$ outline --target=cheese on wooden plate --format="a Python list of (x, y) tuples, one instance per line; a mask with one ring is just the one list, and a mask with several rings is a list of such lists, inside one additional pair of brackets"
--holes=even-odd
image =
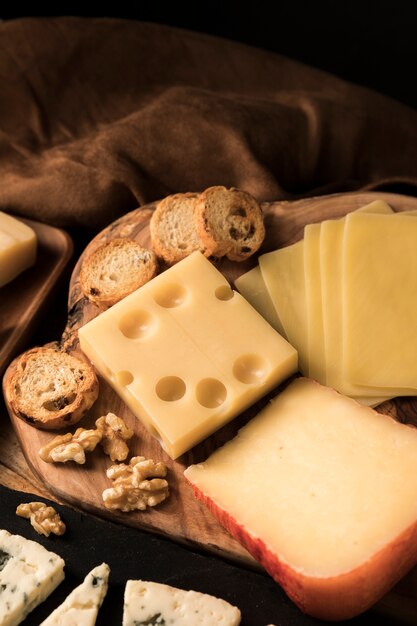
[(163, 273), (94, 319), (79, 330), (80, 346), (100, 373), (111, 385), (152, 434), (159, 438), (163, 447), (172, 458), (177, 457), (222, 426), (297, 370), (297, 352), (258, 313), (241, 295), (233, 291), (226, 280), (201, 253), (196, 252)]
[(209, 595), (193, 591), (186, 591), (162, 584), (138, 580), (129, 580), (126, 585), (124, 603), (123, 626), (167, 625), (178, 626), (239, 626), (241, 617), (239, 609), (225, 601)]
[(35, 232), (27, 225), (13, 217), (0, 211), (0, 287), (8, 283), (26, 269), (35, 263), (37, 242)]
[(104, 563), (95, 568), (87, 575), (82, 584), (75, 588), (64, 601), (47, 619), (42, 622), (40, 626), (92, 626), (96, 623), (97, 615), (108, 589), (108, 579), (110, 570), (108, 565)]
[(184, 473), (198, 498), (205, 502), (220, 521), (265, 567), (303, 611), (322, 619), (347, 619), (369, 608), (417, 562), (417, 429), (400, 423), (308, 379), (298, 379), (292, 383), (230, 441), (203, 463), (189, 467)]
[(17, 535), (12, 535), (5, 530), (0, 530), (0, 626), (15, 626), (23, 621), (27, 615), (31, 611), (49, 596), (64, 578), (64, 562), (61, 557), (45, 549), (42, 545)]

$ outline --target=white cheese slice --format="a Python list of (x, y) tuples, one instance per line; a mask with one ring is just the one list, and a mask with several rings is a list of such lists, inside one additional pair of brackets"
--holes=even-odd
[(93, 626), (95, 625), (99, 609), (107, 592), (108, 586), (108, 580), (110, 569), (107, 564), (103, 563), (91, 571), (85, 578), (83, 582), (71, 592), (65, 600), (47, 619), (42, 622), (40, 626)]
[(13, 217), (0, 211), (0, 287), (8, 283), (26, 269), (35, 263), (36, 256), (37, 240), (35, 232), (27, 225)]
[(126, 585), (124, 603), (123, 626), (161, 626), (165, 625), (180, 626), (239, 626), (241, 617), (239, 609), (225, 601), (209, 595), (193, 591), (186, 591), (162, 584), (138, 580), (129, 580)]
[(30, 612), (50, 595), (64, 578), (64, 560), (56, 554), (47, 550), (40, 544), (17, 535), (12, 535), (5, 530), (0, 530), (0, 626), (15, 626), (21, 623)]

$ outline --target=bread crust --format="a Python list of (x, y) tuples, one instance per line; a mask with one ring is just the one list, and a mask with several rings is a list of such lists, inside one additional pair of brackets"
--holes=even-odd
[(198, 234), (213, 256), (220, 257), (225, 256), (233, 261), (244, 261), (260, 248), (265, 236), (265, 230), (262, 211), (257, 201), (247, 192), (234, 188), (228, 189), (223, 186), (215, 186), (207, 189), (200, 195), (196, 203), (195, 216)]
[(150, 227), (152, 246), (157, 256), (165, 261), (168, 265), (172, 265), (180, 261), (195, 251), (199, 251), (209, 257), (212, 251), (201, 240), (198, 233), (195, 220), (195, 204), (200, 194), (189, 192), (187, 193), (180, 193), (168, 196), (159, 202), (151, 218)]
[(21, 419), (37, 428), (46, 430), (66, 428), (78, 422), (92, 405), (98, 397), (99, 383), (93, 367), (88, 363), (64, 352), (47, 347), (36, 347), (25, 352), (16, 359), (13, 365), (14, 370), (5, 389), (5, 396), (14, 414)]
[(144, 248), (136, 241), (132, 239), (117, 238), (100, 246), (83, 261), (80, 273), (80, 285), (85, 296), (101, 308), (105, 309), (113, 305), (131, 293), (156, 276), (158, 269), (157, 258), (153, 251)]

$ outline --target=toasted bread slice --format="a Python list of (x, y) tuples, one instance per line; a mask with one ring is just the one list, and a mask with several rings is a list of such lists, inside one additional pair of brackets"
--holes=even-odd
[(92, 405), (98, 397), (99, 384), (93, 367), (88, 363), (63, 352), (48, 347), (40, 347), (31, 349), (24, 353), (16, 360), (14, 371), (5, 390), (5, 394), (11, 408), (17, 416), (34, 426), (41, 429), (58, 429), (67, 427), (78, 422)]
[(257, 201), (247, 192), (235, 188), (230, 189), (220, 186), (215, 186), (207, 189), (201, 194), (196, 202), (195, 217), (198, 235), (212, 255), (219, 257), (225, 256), (234, 261), (243, 261), (252, 255), (261, 245), (265, 235), (265, 231), (262, 211)]
[(152, 246), (157, 256), (163, 259), (167, 264), (172, 265), (178, 262), (195, 251), (199, 251), (208, 256), (212, 253), (201, 240), (198, 234), (195, 221), (194, 212), (198, 194), (194, 193), (180, 193), (166, 197), (160, 202), (152, 216), (150, 226)]
[(119, 238), (104, 244), (98, 248), (89, 256), (83, 262), (80, 274), (80, 282), (82, 290), (87, 298), (102, 308), (108, 308), (140, 287), (154, 277), (157, 273), (157, 260), (154, 252), (143, 247), (135, 240)]

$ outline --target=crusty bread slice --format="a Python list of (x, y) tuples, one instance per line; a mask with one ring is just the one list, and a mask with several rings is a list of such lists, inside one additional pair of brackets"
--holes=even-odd
[(80, 274), (80, 282), (82, 290), (86, 297), (102, 308), (110, 307), (140, 287), (154, 277), (157, 273), (157, 260), (154, 252), (142, 247), (136, 240), (119, 238), (104, 244), (98, 248), (89, 256), (83, 262)]
[(98, 396), (99, 384), (93, 367), (89, 364), (66, 353), (47, 347), (39, 347), (28, 350), (16, 360), (13, 374), (10, 378), (5, 390), (6, 399), (14, 413), (23, 420), (40, 429), (59, 429), (77, 423), (96, 400)]
[(222, 186), (215, 186), (207, 189), (201, 194), (196, 202), (195, 215), (198, 235), (212, 255), (219, 257), (225, 256), (234, 261), (243, 261), (252, 255), (261, 245), (265, 235), (265, 231), (262, 211), (257, 201), (247, 192), (234, 188), (228, 189)]
[(157, 256), (163, 259), (167, 264), (172, 265), (178, 262), (195, 251), (200, 251), (208, 257), (211, 253), (211, 249), (206, 247), (201, 240), (197, 232), (194, 214), (195, 207), (198, 197), (198, 193), (180, 193), (166, 197), (160, 202), (152, 216), (150, 226), (152, 246)]

